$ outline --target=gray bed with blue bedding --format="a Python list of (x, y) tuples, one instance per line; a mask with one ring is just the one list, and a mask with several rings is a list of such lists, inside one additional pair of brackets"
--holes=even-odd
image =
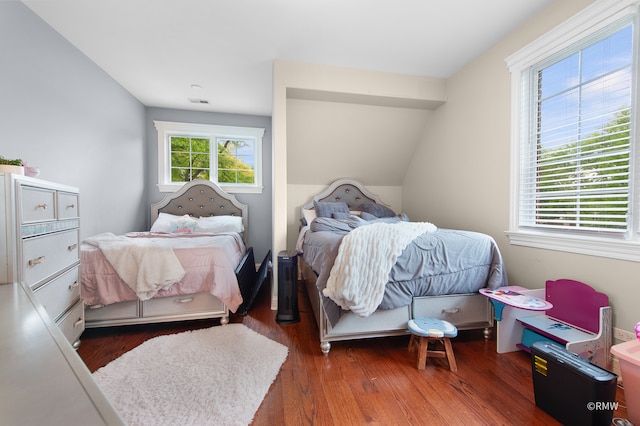
[[(418, 235), (405, 246), (390, 269), (382, 298), (376, 309), (387, 317), (395, 312), (402, 312), (395, 330), (385, 330), (386, 325), (381, 324), (380, 333), (366, 318), (348, 319), (354, 323), (363, 323), (362, 330), (342, 331), (340, 323), (345, 316), (353, 313), (346, 310), (324, 293), (343, 239), (355, 229), (381, 223), (392, 224), (409, 220), (405, 215), (397, 215), (391, 211), (359, 182), (348, 179), (342, 179), (335, 182), (329, 189), (314, 197), (313, 201), (303, 206), (303, 215), (307, 220), (301, 230), (298, 246), (303, 265), (308, 270), (305, 279), (311, 278), (312, 285), (307, 287), (310, 296), (313, 300), (318, 294), (319, 301), (314, 308), (319, 325), (322, 351), (327, 353), (330, 347), (328, 341), (406, 333), (402, 318), (412, 316), (412, 307), (415, 300), (446, 295), (477, 296), (479, 288), (488, 287), (493, 289), (507, 285), (506, 273), (500, 252), (493, 238), (485, 234), (468, 231), (436, 228)], [(481, 298), (473, 297), (474, 303), (489, 303)], [(308, 210), (315, 210), (313, 219), (308, 214)], [(368, 256), (358, 262), (367, 262)], [(376, 265), (361, 265), (366, 268)], [(344, 212), (345, 204), (348, 211)]]
[[(410, 305), (414, 297), (474, 293), (483, 287), (496, 288), (506, 285), (506, 276), (501, 255), (495, 242), (490, 236), (475, 232), (445, 229), (438, 229), (434, 232), (428, 232), (419, 236), (409, 244), (399, 257), (390, 271), (383, 298), (379, 306), (380, 309), (392, 309)], [(317, 218), (313, 220), (304, 238), (302, 259), (318, 274), (316, 285), (321, 292), (325, 287), (336, 257), (340, 243), (345, 235), (354, 227), (366, 226), (379, 221), (391, 222), (401, 219), (393, 218), (365, 221), (354, 215), (347, 219)], [(332, 324), (336, 323), (343, 310), (328, 297), (324, 297), (323, 304), (327, 317)]]

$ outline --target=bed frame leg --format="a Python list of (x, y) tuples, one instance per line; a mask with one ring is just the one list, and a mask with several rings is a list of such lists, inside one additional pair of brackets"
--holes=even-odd
[(320, 348), (322, 353), (326, 355), (327, 354), (330, 352), (331, 347), (331, 343), (327, 341), (322, 341), (320, 344)]
[(229, 323), (229, 316), (225, 316), (220, 318), (220, 323), (221, 325), (225, 325)]
[(483, 334), (485, 339), (487, 340), (491, 338), (493, 333), (493, 329), (491, 327), (487, 327), (483, 329)]

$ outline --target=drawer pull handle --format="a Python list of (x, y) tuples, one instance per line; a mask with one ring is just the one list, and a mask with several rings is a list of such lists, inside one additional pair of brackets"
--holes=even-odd
[(74, 328), (82, 324), (83, 322), (83, 318), (81, 317), (75, 322), (74, 322), (73, 326)]
[(72, 290), (79, 287), (79, 285), (78, 281), (73, 282), (75, 283), (70, 284), (68, 288), (70, 289), (68, 290)]
[(41, 209), (46, 210), (48, 206), (47, 205), (45, 202), (44, 204), (42, 204), (36, 205), (36, 209)]
[(79, 246), (77, 245), (79, 244), (75, 243), (69, 246), (68, 247), (68, 251), (72, 251), (76, 249)]
[(69, 204), (68, 206), (67, 204), (67, 209), (71, 209), (75, 208), (75, 204)]
[(106, 305), (100, 304), (97, 304), (95, 305), (86, 306), (90, 309), (100, 309), (104, 307)]
[(457, 307), (455, 308), (442, 309), (442, 313), (449, 314), (455, 314), (460, 312), (461, 310), (461, 309)]
[(173, 302), (176, 303), (189, 303), (193, 301), (193, 297), (189, 297), (187, 298), (183, 298), (177, 299)]
[(45, 260), (45, 256), (40, 256), (40, 257), (33, 259), (29, 260), (28, 263), (29, 266), (34, 266), (38, 264), (43, 263)]

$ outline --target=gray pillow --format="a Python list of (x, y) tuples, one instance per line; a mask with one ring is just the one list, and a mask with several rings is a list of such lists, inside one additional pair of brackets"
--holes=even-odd
[(375, 216), (379, 218), (391, 217), (396, 216), (395, 212), (389, 208), (383, 205), (375, 203), (362, 203), (359, 209), (361, 212), (365, 212)]
[(378, 219), (378, 217), (372, 214), (362, 211), (360, 215), (363, 220), (369, 221)]
[(337, 219), (347, 219), (351, 215), (350, 213), (340, 212), (336, 212), (332, 213), (332, 218)]
[(322, 202), (314, 201), (314, 207), (316, 211), (316, 217), (333, 217), (334, 214), (338, 214), (343, 213), (349, 214), (349, 208), (345, 202)]

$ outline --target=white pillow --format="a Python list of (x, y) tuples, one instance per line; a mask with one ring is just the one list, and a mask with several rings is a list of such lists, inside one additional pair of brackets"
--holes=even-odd
[(215, 216), (199, 217), (195, 230), (196, 233), (209, 233), (232, 232), (240, 233), (244, 231), (244, 229), (241, 216), (222, 215), (220, 216)]
[(156, 220), (152, 226), (149, 232), (163, 232), (170, 233), (171, 223), (180, 219), (181, 216), (165, 213), (160, 212)]
[(310, 225), (314, 218), (315, 219), (317, 217), (315, 209), (303, 209), (302, 213), (307, 225)]

